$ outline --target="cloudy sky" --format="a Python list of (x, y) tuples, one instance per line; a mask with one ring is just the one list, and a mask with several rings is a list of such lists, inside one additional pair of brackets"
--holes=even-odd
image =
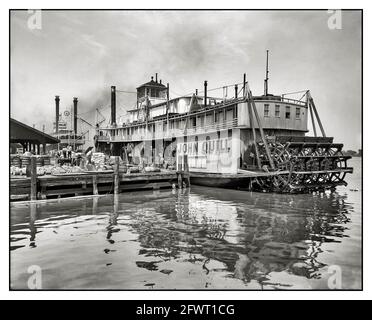
[[(242, 74), (246, 72), (253, 94), (262, 94), (265, 74), (265, 50), (270, 49), (270, 93), (279, 94), (310, 88), (328, 136), (334, 136), (338, 142), (344, 142), (347, 149), (359, 149), (361, 144), (361, 16), (359, 12), (342, 12), (342, 29), (334, 30), (328, 29), (329, 14), (325, 11), (298, 12), (294, 11), (213, 11), (118, 11), (43, 11), (41, 29), (29, 29), (27, 22), (29, 15), (26, 11), (12, 11), (11, 16), (11, 117), (41, 129), (44, 123), (47, 131), (51, 131), (54, 117), (54, 95), (61, 95), (61, 111), (70, 107), (74, 96), (79, 97), (79, 115), (93, 123), (95, 116), (95, 108), (109, 105), (110, 85), (116, 85), (119, 90), (134, 91), (137, 86), (147, 81), (157, 72), (164, 83), (169, 82), (171, 97), (192, 92), (196, 88), (202, 88), (206, 79), (210, 88), (241, 82)], [(118, 112), (123, 114), (135, 103), (135, 95), (120, 93), (118, 97)], [(102, 108), (108, 118), (109, 109)]]

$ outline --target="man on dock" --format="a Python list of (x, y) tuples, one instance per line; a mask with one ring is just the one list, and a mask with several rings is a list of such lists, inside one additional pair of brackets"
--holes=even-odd
[(68, 159), (71, 159), (72, 153), (72, 149), (71, 145), (68, 145), (67, 148), (67, 155)]
[(64, 146), (62, 150), (63, 158), (64, 159), (68, 158), (67, 157), (67, 148), (65, 147)]

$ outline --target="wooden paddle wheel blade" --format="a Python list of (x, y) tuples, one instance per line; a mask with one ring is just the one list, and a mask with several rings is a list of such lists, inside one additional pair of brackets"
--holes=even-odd
[[(270, 171), (271, 175), (267, 177), (259, 177), (256, 184), (257, 189), (261, 189), (266, 192), (277, 192), (281, 193), (302, 192), (304, 193), (319, 190), (332, 189), (341, 185), (347, 185), (345, 178), (346, 174), (353, 172), (353, 168), (347, 166), (347, 162), (351, 157), (343, 154), (342, 151), (343, 144), (337, 143), (333, 143), (333, 138), (324, 137), (320, 138), (308, 139), (308, 137), (285, 137), (280, 137), (280, 139), (273, 139), (269, 140), (269, 149), (275, 166), (274, 170)], [(259, 155), (262, 164), (268, 168), (268, 160), (263, 148), (262, 144), (259, 144)]]
[(294, 192), (302, 190), (311, 191), (313, 191), (321, 189), (330, 189), (334, 188), (338, 186), (347, 186), (347, 182), (343, 181), (339, 181), (339, 182), (326, 183), (314, 184), (307, 184), (290, 186), (291, 191), (289, 192)]

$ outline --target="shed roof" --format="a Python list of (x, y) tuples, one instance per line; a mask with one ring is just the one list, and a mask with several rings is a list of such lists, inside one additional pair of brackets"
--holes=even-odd
[(59, 139), (56, 138), (41, 131), (27, 125), (23, 123), (12, 118), (10, 118), (10, 142), (29, 142), (27, 141), (37, 142), (41, 144), (45, 143), (48, 144), (55, 144), (59, 142)]

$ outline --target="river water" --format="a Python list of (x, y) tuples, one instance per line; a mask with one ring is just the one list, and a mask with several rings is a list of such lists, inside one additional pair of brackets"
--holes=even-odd
[(79, 199), (68, 199), (40, 202), (36, 204), (11, 203), (10, 253), (11, 261), (11, 288), (18, 289), (38, 288), (47, 289), (256, 289), (261, 290), (284, 289), (360, 289), (362, 285), (361, 240), (361, 158), (350, 159), (350, 166), (354, 166), (354, 173), (348, 177), (348, 187), (339, 187), (332, 193), (296, 195), (268, 194), (193, 186), (188, 190), (171, 190), (148, 192), (123, 193), (116, 197), (112, 195)]

